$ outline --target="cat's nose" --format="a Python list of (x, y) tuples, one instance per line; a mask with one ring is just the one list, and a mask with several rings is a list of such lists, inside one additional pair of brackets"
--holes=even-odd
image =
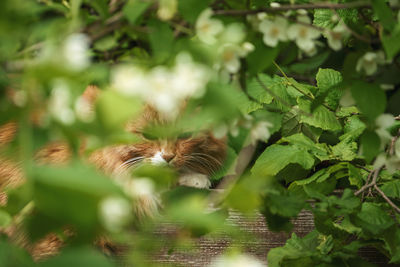
[(164, 160), (168, 163), (175, 157), (175, 154), (169, 153), (165, 154), (162, 155), (162, 156)]

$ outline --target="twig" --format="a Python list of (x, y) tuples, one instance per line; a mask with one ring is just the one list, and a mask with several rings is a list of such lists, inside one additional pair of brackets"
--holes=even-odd
[[(382, 166), (377, 169), (370, 172), (369, 178), (367, 178), (367, 183), (363, 186), (357, 191), (353, 194), (356, 196), (358, 195), (367, 189), (375, 185), (376, 183), (377, 178), (380, 172), (383, 167), (384, 166)], [(373, 175), (373, 178), (371, 183), (368, 183), (369, 180), (371, 175)]]
[(304, 9), (308, 10), (319, 9), (337, 9), (360, 8), (370, 8), (372, 7), (370, 3), (365, 1), (360, 1), (356, 2), (346, 3), (339, 4), (341, 3), (320, 3), (308, 4), (288, 5), (284, 5), (277, 7), (272, 7), (262, 8), (251, 10), (214, 10), (214, 14), (219, 15), (226, 15), (239, 16), (253, 14), (262, 13), (260, 12), (272, 13), (282, 11), (295, 10)]
[(389, 149), (389, 155), (392, 156), (394, 155), (395, 151), (395, 144), (398, 139), (399, 139), (400, 135), (400, 129), (398, 129), (398, 131), (397, 135), (392, 138), (391, 143)]
[(400, 208), (390, 200), (380, 188), (379, 188), (375, 183), (374, 188), (386, 201), (397, 213), (400, 213)]

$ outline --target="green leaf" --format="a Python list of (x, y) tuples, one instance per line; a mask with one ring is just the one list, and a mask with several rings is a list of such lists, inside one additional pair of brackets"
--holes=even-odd
[(12, 219), (12, 218), (9, 213), (8, 213), (5, 211), (0, 209), (0, 226), (1, 228), (6, 227), (11, 223)]
[(304, 59), (300, 62), (295, 63), (291, 65), (290, 66), (290, 70), (291, 70), (298, 73), (303, 74), (317, 68), (327, 60), (330, 54), (330, 51), (325, 51), (312, 57)]
[(373, 131), (366, 131), (361, 137), (361, 144), (362, 152), (368, 164), (369, 163), (370, 163), (380, 151), (380, 139), (378, 135)]
[[(333, 131), (341, 130), (341, 126), (334, 113), (323, 106), (319, 106), (313, 111), (311, 116), (306, 115), (302, 113), (300, 122), (308, 124), (312, 126), (320, 128), (324, 130)], [(301, 98), (299, 98), (298, 101), (300, 109), (309, 113), (311, 109), (312, 102)]]
[(356, 102), (359, 109), (362, 113), (372, 121), (377, 117), (384, 112), (386, 105), (386, 98), (385, 94), (379, 86), (375, 84), (372, 84), (361, 81), (357, 81), (352, 84), (351, 89), (351, 93)]
[(173, 32), (169, 25), (166, 23), (154, 20), (149, 23), (150, 30), (149, 28), (150, 33), (148, 35), (152, 51), (155, 57), (157, 58), (158, 62), (162, 62), (170, 57), (173, 48), (174, 40)]
[(286, 166), (291, 163), (297, 163), (305, 169), (310, 169), (314, 164), (314, 158), (308, 152), (293, 146), (283, 146), (274, 144), (267, 148), (259, 157), (251, 170), (252, 173), (257, 174), (265, 175), (266, 176), (271, 175), (271, 176), (275, 175)]
[(394, 30), (393, 32), (389, 33), (382, 33), (381, 36), (381, 40), (388, 59), (393, 59), (397, 54), (400, 50), (400, 28), (398, 25)]
[(320, 27), (327, 28), (332, 28), (334, 27), (336, 23), (332, 20), (332, 18), (334, 15), (333, 11), (332, 11), (328, 9), (315, 9), (314, 11), (314, 15), (313, 24)]
[(62, 267), (77, 266), (75, 267), (83, 266), (110, 267), (117, 266), (113, 262), (104, 255), (97, 250), (91, 247), (79, 246), (75, 247), (70, 247), (65, 249), (61, 251), (61, 253), (45, 261), (42, 261), (40, 264), (41, 267), (55, 267), (53, 266)]
[(316, 76), (317, 84), (319, 91), (318, 95), (322, 94), (326, 94), (328, 96), (324, 99), (329, 107), (335, 110), (338, 106), (339, 101), (343, 93), (343, 91), (338, 87), (341, 83), (343, 79), (340, 72), (330, 69), (319, 69), (319, 70)]
[(389, 197), (394, 198), (400, 198), (400, 180), (394, 180), (392, 181), (386, 182), (381, 186), (380, 187), (383, 192)]
[(303, 134), (298, 133), (287, 137), (283, 137), (278, 143), (287, 142), (299, 148), (299, 149), (303, 149), (313, 154), (318, 158), (321, 160), (327, 160), (328, 158), (328, 154), (327, 147), (322, 144), (316, 143)]
[(341, 141), (337, 144), (335, 146), (331, 146), (331, 149), (334, 156), (338, 159), (344, 161), (351, 161), (357, 157), (357, 143), (352, 140), (352, 138), (348, 138)]
[(388, 31), (392, 31), (396, 23), (395, 19), (394, 19), (392, 11), (387, 4), (386, 1), (378, 0), (372, 0), (372, 4), (373, 10), (375, 14), (379, 19), (380, 22), (384, 28)]
[(293, 134), (300, 133), (302, 133), (309, 138), (314, 141), (318, 141), (322, 131), (321, 129), (315, 128), (306, 124), (300, 123), (301, 116), (298, 114), (297, 110), (293, 109), (292, 110), (284, 114), (282, 121), (282, 127), (281, 131), (283, 136), (289, 136)]
[(255, 47), (254, 51), (248, 54), (246, 58), (248, 67), (248, 71), (251, 75), (255, 75), (261, 72), (270, 66), (279, 53), (279, 46), (272, 48), (265, 46), (265, 45), (258, 36), (252, 42)]
[(273, 100), (273, 98), (257, 80), (256, 78), (252, 78), (252, 79), (247, 81), (247, 88), (248, 94), (259, 102), (261, 103), (270, 104)]
[(112, 36), (108, 36), (106, 37), (101, 39), (97, 41), (96, 42), (94, 45), (94, 49), (100, 50), (101, 51), (105, 51), (110, 49), (117, 45), (117, 43), (116, 39)]
[(134, 25), (138, 19), (146, 10), (152, 3), (151, 1), (141, 0), (128, 0), (130, 1), (126, 4), (125, 4), (123, 9), (123, 13), (125, 17), (130, 23)]
[(74, 164), (70, 166), (61, 168), (42, 166), (34, 167), (31, 177), (33, 179), (34, 191), (33, 198), (36, 208), (42, 213), (49, 217), (62, 222), (65, 224), (71, 223), (89, 232), (89, 230), (95, 230), (96, 223), (98, 222), (98, 213), (97, 213), (99, 201), (106, 196), (121, 194), (120, 189), (108, 178), (102, 175), (93, 169), (83, 165), (78, 164)]
[(352, 141), (356, 141), (359, 136), (363, 133), (366, 128), (366, 125), (360, 120), (358, 116), (352, 116), (347, 118), (346, 117), (344, 128), (344, 134), (339, 137), (339, 140), (343, 140), (348, 138), (354, 140)]
[(142, 108), (141, 104), (137, 98), (126, 97), (121, 95), (114, 91), (108, 90), (102, 92), (96, 102), (96, 107), (99, 119), (104, 126), (108, 131), (114, 131), (117, 129), (123, 128), (126, 121), (135, 117)]
[(358, 226), (362, 227), (365, 230), (375, 235), (380, 233), (394, 224), (393, 220), (386, 210), (383, 210), (381, 205), (374, 203), (366, 202), (362, 204), (361, 210), (354, 219), (354, 223)]
[(182, 1), (178, 1), (178, 10), (179, 12), (185, 20), (193, 24), (196, 20), (198, 16), (203, 10), (207, 8), (211, 0), (204, 0), (200, 1), (196, 0), (186, 0)]

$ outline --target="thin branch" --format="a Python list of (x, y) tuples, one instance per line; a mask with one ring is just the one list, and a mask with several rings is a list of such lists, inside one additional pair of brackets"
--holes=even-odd
[(392, 138), (391, 143), (389, 149), (389, 153), (387, 153), (391, 156), (393, 156), (395, 152), (395, 144), (398, 139), (399, 139), (400, 135), (400, 130), (399, 128), (397, 135)]
[[(357, 191), (353, 194), (356, 196), (363, 192), (367, 189), (375, 185), (377, 180), (377, 178), (380, 172), (383, 167), (384, 166), (382, 166), (377, 169), (370, 172), (369, 178), (367, 178), (367, 183), (363, 186)], [(373, 178), (371, 183), (368, 183), (369, 179), (370, 179), (370, 175), (373, 175)]]
[(400, 214), (400, 208), (390, 200), (380, 188), (379, 188), (375, 183), (374, 188), (385, 200), (396, 212)]
[(369, 2), (363, 1), (356, 2), (346, 3), (339, 4), (341, 3), (320, 3), (308, 4), (288, 5), (284, 5), (277, 7), (272, 7), (262, 8), (251, 10), (214, 10), (214, 15), (223, 15), (240, 16), (261, 13), (261, 12), (272, 13), (282, 11), (295, 10), (304, 9), (308, 10), (319, 9), (337, 9), (360, 8), (370, 8), (373, 6)]

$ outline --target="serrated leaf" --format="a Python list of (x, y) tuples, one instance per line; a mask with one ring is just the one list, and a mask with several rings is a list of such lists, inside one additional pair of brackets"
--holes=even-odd
[(302, 133), (309, 138), (314, 141), (318, 141), (319, 137), (321, 134), (322, 130), (317, 128), (315, 128), (306, 124), (300, 123), (301, 116), (300, 116), (296, 110), (292, 109), (292, 110), (284, 114), (282, 121), (282, 127), (281, 131), (283, 136), (289, 136), (298, 133)]
[(380, 187), (383, 192), (389, 197), (394, 198), (400, 198), (400, 180), (394, 180), (392, 181), (386, 182), (381, 186)]
[[(342, 128), (334, 113), (323, 106), (318, 106), (313, 112), (311, 116), (305, 115), (301, 115), (301, 120), (299, 121), (310, 125), (316, 127), (323, 129), (323, 130), (334, 131), (340, 130)], [(307, 100), (299, 98), (298, 101), (300, 109), (309, 113), (311, 109), (311, 102)]]
[(323, 144), (319, 144), (314, 142), (303, 134), (298, 133), (287, 137), (283, 137), (278, 143), (284, 142), (288, 142), (293, 145), (301, 149), (307, 150), (308, 151), (315, 155), (315, 156), (321, 160), (325, 160), (329, 158), (327, 149)]
[(332, 11), (328, 9), (317, 9), (314, 11), (314, 15), (313, 24), (320, 27), (327, 28), (332, 28), (335, 26), (335, 22), (331, 19), (334, 15), (333, 11)]
[(326, 61), (330, 54), (330, 51), (326, 51), (309, 58), (304, 59), (300, 62), (292, 64), (289, 68), (293, 71), (302, 74), (308, 72), (317, 68)]
[(259, 157), (250, 171), (255, 174), (259, 174), (267, 176), (269, 175), (271, 176), (275, 175), (286, 166), (291, 163), (297, 163), (305, 169), (310, 169), (314, 164), (314, 158), (308, 152), (292, 146), (272, 145), (265, 150)]
[(378, 234), (384, 230), (388, 228), (394, 224), (393, 220), (387, 211), (383, 210), (381, 205), (374, 203), (366, 202), (362, 204), (361, 211), (357, 214), (356, 214), (355, 224), (370, 232), (373, 234)]
[(317, 84), (319, 91), (318, 95), (326, 94), (325, 101), (329, 107), (335, 110), (338, 106), (339, 101), (343, 93), (343, 92), (339, 87), (343, 79), (340, 72), (330, 69), (319, 69), (319, 70), (316, 76)]
[(400, 27), (398, 26), (390, 33), (382, 33), (381, 38), (382, 43), (388, 59), (390, 59), (394, 58), (400, 50)]
[(357, 143), (352, 140), (352, 138), (346, 138), (334, 146), (331, 146), (331, 149), (334, 156), (338, 159), (344, 161), (350, 161), (354, 160), (357, 156)]

